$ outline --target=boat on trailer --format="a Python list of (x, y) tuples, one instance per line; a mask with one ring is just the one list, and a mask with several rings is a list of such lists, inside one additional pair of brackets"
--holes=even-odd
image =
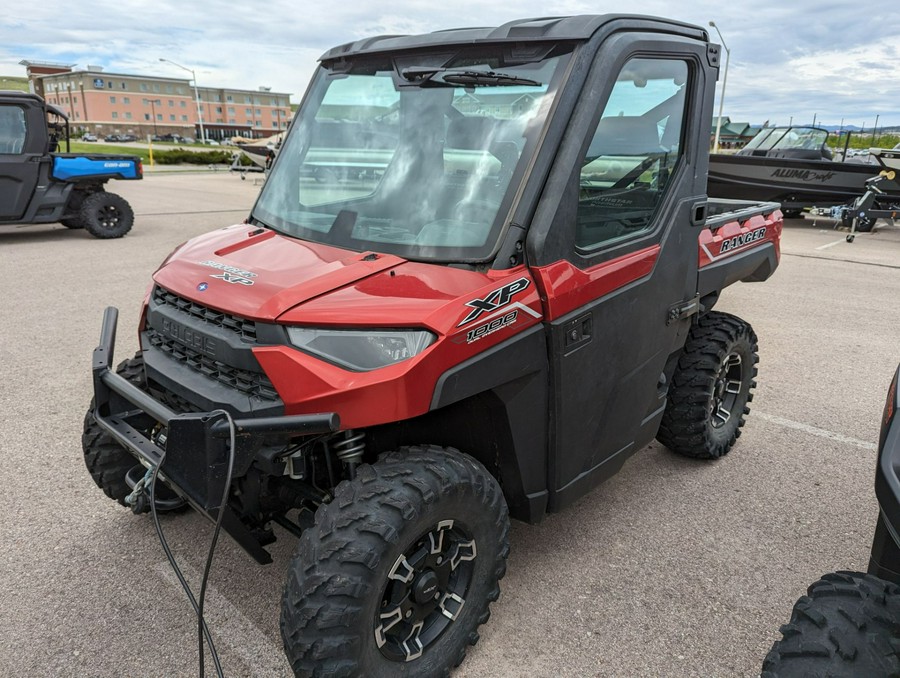
[(849, 203), (866, 192), (866, 180), (877, 174), (880, 167), (861, 161), (849, 160), (839, 161), (828, 144), (829, 132), (822, 128), (789, 126), (764, 128), (742, 149), (735, 154), (710, 154), (708, 179), (708, 193), (710, 197), (781, 202), (785, 217), (799, 217), (804, 207)]

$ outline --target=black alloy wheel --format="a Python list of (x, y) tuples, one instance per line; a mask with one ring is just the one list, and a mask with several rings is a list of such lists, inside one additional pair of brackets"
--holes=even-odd
[(120, 238), (131, 230), (134, 219), (134, 213), (128, 202), (120, 196), (104, 191), (99, 191), (85, 197), (81, 205), (80, 220), (86, 230), (95, 237), (102, 239)]
[(458, 617), (465, 603), (472, 579), (477, 551), (476, 543), (465, 528), (451, 520), (441, 522), (420, 538), (397, 559), (389, 573), (374, 624), (375, 641), (384, 656), (392, 661), (410, 661), (416, 659), (438, 639)]
[(710, 401), (710, 421), (713, 428), (719, 429), (728, 424), (737, 413), (735, 406), (741, 394), (744, 379), (743, 374), (743, 360), (739, 353), (735, 352), (728, 355), (723, 362), (713, 388), (713, 395)]

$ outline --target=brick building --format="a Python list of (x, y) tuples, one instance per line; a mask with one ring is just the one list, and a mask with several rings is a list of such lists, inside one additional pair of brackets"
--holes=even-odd
[[(199, 118), (194, 89), (190, 79), (113, 73), (107, 73), (101, 67), (90, 66), (77, 70), (70, 65), (23, 61), (33, 91), (67, 113), (73, 128), (99, 134), (132, 134), (139, 136), (171, 134), (199, 138)], [(270, 91), (266, 88), (251, 90), (224, 88), (198, 87), (203, 126), (207, 137), (217, 140), (234, 136), (257, 138), (270, 136), (286, 129), (291, 117), (289, 94)]]

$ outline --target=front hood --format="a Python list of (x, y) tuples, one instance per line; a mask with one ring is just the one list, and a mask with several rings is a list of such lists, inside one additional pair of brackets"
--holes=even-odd
[(227, 313), (256, 320), (311, 324), (368, 325), (382, 326), (432, 324), (426, 319), (442, 316), (441, 309), (450, 305), (448, 322), (467, 309), (463, 301), (474, 292), (494, 283), (493, 276), (444, 266), (409, 262), (397, 256), (370, 252), (359, 253), (287, 237), (272, 231), (241, 224), (203, 235), (184, 244), (154, 274), (155, 282), (178, 295)]

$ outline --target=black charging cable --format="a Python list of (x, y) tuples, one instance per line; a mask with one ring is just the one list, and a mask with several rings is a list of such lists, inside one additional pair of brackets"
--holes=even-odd
[(211, 415), (222, 415), (227, 419), (229, 426), (229, 449), (228, 462), (223, 493), (217, 516), (213, 535), (208, 552), (201, 582), (201, 587), (198, 601), (177, 564), (161, 528), (155, 502), (155, 491), (159, 471), (165, 459), (165, 449), (158, 464), (153, 469), (150, 485), (150, 501), (152, 517), (160, 542), (168, 560), (189, 600), (198, 619), (198, 637), (199, 677), (203, 678), (205, 674), (205, 657), (204, 638), (212, 657), (218, 678), (225, 678), (215, 646), (204, 617), (205, 595), (213, 558), (228, 500), (233, 471), (235, 451), (236, 433), (234, 422), (230, 413), (221, 409), (212, 411)]

